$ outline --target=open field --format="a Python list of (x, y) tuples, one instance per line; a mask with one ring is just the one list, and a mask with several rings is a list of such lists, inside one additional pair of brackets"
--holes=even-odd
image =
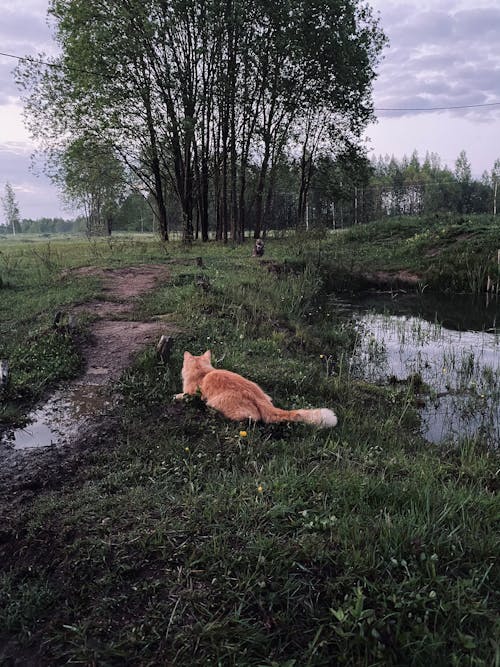
[[(67, 270), (83, 266), (118, 267), (165, 263), (171, 278), (132, 303), (134, 320), (167, 319), (178, 328), (171, 360), (164, 365), (149, 346), (116, 384), (123, 398), (92, 432), (59, 457), (57, 466), (39, 467), (48, 477), (0, 490), (0, 664), (13, 665), (99, 664), (170, 665), (457, 665), (492, 666), (500, 663), (498, 611), (498, 452), (468, 438), (456, 447), (431, 445), (421, 439), (411, 386), (377, 387), (355, 379), (348, 365), (355, 337), (351, 323), (320, 304), (324, 290), (350, 271), (416, 271), (431, 285), (426, 253), (437, 242), (414, 239), (420, 232), (392, 223), (324, 236), (267, 241), (264, 262), (250, 257), (252, 248), (195, 244), (191, 250), (145, 238), (104, 241), (60, 241), (0, 244), (0, 358), (11, 359), (12, 383), (0, 413), (3, 424), (21, 419), (23, 410), (57, 384), (80, 373), (87, 320), (80, 320), (77, 331), (63, 334), (52, 329), (53, 313), (103, 298), (99, 278)], [(197, 399), (175, 405), (170, 398), (179, 391), (183, 349), (199, 354), (209, 347), (218, 366), (236, 371), (259, 383), (281, 408), (331, 406), (340, 418), (335, 430), (315, 430), (304, 425), (233, 424), (208, 409)], [(439, 255), (451, 258), (450, 245), (461, 242), (456, 233)], [(496, 247), (490, 226), (483, 231)]]

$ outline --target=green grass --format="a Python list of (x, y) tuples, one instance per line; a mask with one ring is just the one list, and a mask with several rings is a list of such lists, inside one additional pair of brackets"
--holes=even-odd
[(151, 237), (139, 238), (125, 236), (109, 239), (87, 240), (80, 238), (35, 239), (17, 236), (6, 241), (0, 241), (0, 359), (8, 359), (13, 370), (11, 383), (1, 396), (0, 409), (0, 424), (15, 424), (22, 420), (23, 411), (46, 394), (58, 382), (75, 377), (81, 370), (82, 360), (79, 347), (85, 334), (85, 321), (70, 334), (52, 329), (56, 312), (65, 311), (78, 304), (101, 298), (101, 284), (96, 278), (75, 275), (71, 270), (83, 266), (115, 267), (129, 264), (163, 262), (169, 259), (169, 248)]
[[(168, 366), (159, 362), (152, 349), (146, 350), (119, 383), (123, 398), (112, 425), (98, 435), (101, 441), (87, 443), (75, 470), (18, 506), (6, 503), (0, 535), (0, 557), (5, 568), (0, 590), (0, 657), (25, 656), (25, 664), (174, 665), (462, 665), (498, 665), (498, 511), (497, 488), (498, 454), (471, 441), (454, 448), (439, 448), (423, 442), (417, 434), (415, 412), (407, 389), (381, 389), (353, 380), (346, 363), (355, 337), (348, 322), (340, 321), (334, 311), (311, 316), (329, 276), (315, 262), (300, 271), (305, 255), (316, 256), (317, 248), (292, 242), (267, 242), (265, 258), (286, 261), (291, 271), (276, 275), (250, 257), (249, 245), (234, 249), (211, 244), (188, 251), (169, 245), (173, 281), (140, 300), (137, 316), (170, 314), (182, 329)], [(199, 353), (210, 347), (219, 366), (242, 373), (261, 384), (281, 407), (330, 406), (340, 415), (337, 429), (321, 431), (302, 425), (237, 424), (223, 419), (195, 397), (180, 405), (171, 399), (179, 390), (183, 349)], [(107, 265), (159, 260), (157, 244), (135, 253), (132, 243), (118, 253), (102, 244), (98, 261)], [(209, 291), (201, 290), (194, 281), (201, 273), (209, 280)], [(42, 313), (22, 316), (38, 327)], [(194, 266), (195, 255), (203, 255), (204, 267)], [(63, 255), (76, 262), (70, 245)]]
[(330, 283), (332, 287), (347, 286), (365, 286), (374, 282), (373, 273), (382, 271), (393, 275), (395, 283), (399, 271), (406, 271), (419, 277), (419, 288), (451, 293), (464, 292), (476, 294), (485, 292), (488, 274), (495, 283), (500, 280), (497, 252), (500, 248), (500, 222), (491, 215), (461, 217), (444, 215), (425, 218), (398, 218), (350, 228), (317, 242), (315, 250), (304, 253), (313, 261), (320, 261), (329, 266)]

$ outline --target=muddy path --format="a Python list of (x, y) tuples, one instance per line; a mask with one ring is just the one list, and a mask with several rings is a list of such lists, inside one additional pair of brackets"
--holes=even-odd
[(169, 276), (168, 268), (164, 265), (145, 265), (118, 269), (101, 269), (93, 267), (84, 267), (73, 272), (78, 275), (99, 277), (102, 282), (102, 293), (105, 300), (88, 302), (71, 310), (73, 315), (85, 315), (99, 318), (90, 326), (91, 344), (84, 347), (85, 369), (83, 377), (78, 380), (79, 384), (103, 385), (117, 379), (130, 364), (133, 357), (142, 349), (159, 338), (161, 334), (173, 332), (168, 323), (155, 321), (144, 322), (130, 319), (136, 300), (159, 284), (168, 280)]
[(159, 264), (112, 269), (85, 267), (72, 271), (73, 275), (99, 277), (102, 285), (102, 299), (79, 305), (66, 312), (77, 321), (84, 317), (90, 319), (88, 342), (83, 346), (84, 372), (79, 378), (61, 387), (40, 406), (30, 413), (32, 423), (24, 429), (19, 429), (0, 443), (0, 498), (13, 500), (31, 495), (36, 489), (52, 486), (53, 480), (74, 468), (82, 456), (80, 442), (85, 441), (86, 446), (98, 446), (103, 434), (112, 428), (112, 409), (117, 399), (113, 386), (138, 353), (149, 345), (157, 342), (161, 335), (175, 335), (177, 329), (166, 321), (138, 321), (132, 317), (138, 299), (159, 285), (168, 282), (170, 275), (167, 265)]

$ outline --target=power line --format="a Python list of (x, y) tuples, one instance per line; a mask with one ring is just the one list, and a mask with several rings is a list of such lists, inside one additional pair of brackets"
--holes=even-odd
[[(63, 70), (64, 69), (68, 69), (73, 71), (91, 75), (94, 76), (103, 76), (103, 73), (99, 74), (93, 71), (66, 65), (58, 63), (52, 63), (37, 59), (32, 56), (20, 56), (3, 52), (0, 52), (0, 56), (8, 57), (22, 61), (30, 62), (36, 65), (42, 65)], [(110, 75), (104, 74), (105, 78), (114, 78)]]
[[(431, 107), (412, 107), (408, 108), (402, 107), (374, 107), (374, 111), (389, 112), (424, 112), (435, 111), (458, 110), (477, 108), (483, 108), (500, 106), (500, 102), (482, 103), (466, 105), (439, 106)], [(0, 56), (8, 57), (22, 61), (30, 61), (36, 64), (62, 69), (64, 66), (61, 64), (48, 62), (40, 60), (35, 60), (35, 58), (30, 56), (20, 56), (3, 52), (0, 52)], [(74, 67), (68, 67), (68, 69), (98, 76), (96, 72), (81, 69)]]
[(41, 60), (37, 60), (32, 56), (20, 56), (4, 52), (0, 52), (0, 56), (8, 57), (22, 61), (24, 60), (31, 61), (34, 63), (49, 66), (56, 67), (60, 67), (62, 66), (55, 63), (51, 63), (45, 62)]

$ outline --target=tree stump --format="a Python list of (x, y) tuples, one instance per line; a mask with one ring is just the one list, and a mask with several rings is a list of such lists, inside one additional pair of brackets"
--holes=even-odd
[(76, 328), (77, 324), (74, 317), (71, 313), (66, 313), (63, 311), (58, 311), (54, 318), (53, 324), (53, 328), (57, 331), (64, 333), (69, 333), (73, 332)]
[(6, 387), (8, 383), (9, 379), (9, 364), (7, 360), (0, 360), (0, 390)]
[(157, 353), (161, 360), (165, 363), (169, 361), (173, 346), (173, 338), (169, 336), (162, 335), (157, 345)]
[(210, 281), (208, 277), (203, 275), (195, 277), (195, 285), (204, 292), (208, 292), (210, 288)]
[(255, 242), (252, 254), (252, 256), (257, 257), (262, 257), (264, 253), (264, 242), (261, 238), (257, 238)]

